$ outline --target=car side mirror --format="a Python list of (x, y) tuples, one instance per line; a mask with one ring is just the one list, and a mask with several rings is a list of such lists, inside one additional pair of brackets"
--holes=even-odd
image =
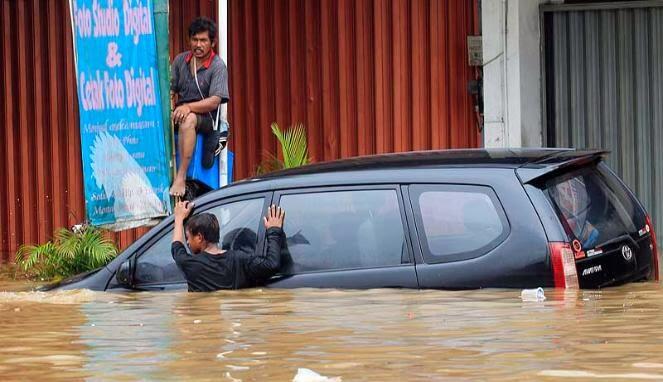
[(120, 265), (116, 273), (116, 280), (119, 285), (126, 287), (133, 287), (133, 259), (129, 258)]

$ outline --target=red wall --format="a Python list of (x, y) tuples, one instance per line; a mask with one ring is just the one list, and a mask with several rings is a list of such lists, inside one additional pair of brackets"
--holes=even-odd
[(235, 171), (240, 178), (252, 175), (267, 152), (275, 153), (276, 143), (269, 126), (275, 120), (281, 127), (302, 121), (307, 129), (311, 156), (318, 161), (366, 154), (428, 149), (477, 147), (481, 142), (467, 85), (474, 72), (467, 64), (466, 36), (477, 30), (475, 0), (321, 0), (243, 0), (230, 2), (229, 62), (231, 89), (230, 116), (232, 127), (231, 143), (236, 155)]
[[(55, 229), (79, 223), (85, 218), (78, 115), (78, 106), (73, 55), (71, 25), (67, 0), (1, 0), (0, 5), (0, 130), (0, 236), (0, 262), (12, 260), (18, 245), (25, 243), (42, 243), (49, 239)], [(188, 23), (199, 14), (216, 19), (218, 1), (208, 0), (189, 1), (181, 0), (170, 0), (170, 36), (171, 56), (185, 48)], [(118, 245), (124, 248), (147, 230), (135, 229), (112, 235)]]
[[(229, 62), (231, 86), (230, 118), (233, 130), (231, 144), (236, 152), (236, 178), (251, 176), (266, 151), (275, 152), (277, 146), (268, 126), (274, 120), (285, 126), (298, 121), (306, 124), (313, 159), (322, 160), (368, 153), (451, 147), (475, 147), (480, 143), (466, 86), (473, 73), (467, 65), (465, 37), (475, 29), (475, 1), (402, 1), (230, 0)], [(49, 239), (55, 229), (81, 222), (85, 218), (76, 88), (68, 0), (0, 0), (0, 8), (0, 224), (0, 261), (10, 261), (18, 246), (24, 243), (41, 243)], [(187, 48), (186, 30), (190, 21), (199, 14), (217, 19), (217, 0), (170, 0), (171, 56)], [(119, 245), (124, 248), (147, 230), (136, 229), (112, 235)]]

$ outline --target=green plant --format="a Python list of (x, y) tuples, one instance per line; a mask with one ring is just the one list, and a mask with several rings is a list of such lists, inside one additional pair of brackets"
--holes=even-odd
[(15, 256), (18, 267), (30, 275), (45, 279), (58, 279), (67, 277), (104, 266), (116, 256), (118, 251), (112, 241), (104, 237), (102, 231), (94, 226), (84, 225), (72, 230), (63, 228), (57, 231), (52, 240), (40, 245), (22, 245)]
[(282, 131), (275, 121), (271, 126), (272, 132), (276, 137), (280, 145), (282, 156), (282, 160), (275, 155), (270, 154), (268, 159), (258, 166), (257, 173), (262, 174), (277, 170), (296, 167), (308, 164), (311, 160), (308, 156), (308, 149), (306, 131), (303, 124), (297, 124)]

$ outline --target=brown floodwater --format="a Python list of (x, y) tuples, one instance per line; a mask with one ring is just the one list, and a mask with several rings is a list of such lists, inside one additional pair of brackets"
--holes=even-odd
[(404, 290), (341, 291), (337, 290), (275, 290), (263, 289), (210, 293), (106, 293), (86, 291), (50, 292), (21, 292), (28, 284), (4, 281), (0, 295), (0, 380), (203, 380), (226, 381), (291, 381), (302, 367), (328, 377), (339, 377), (344, 381), (545, 380), (663, 380), (663, 289), (659, 283), (640, 283), (597, 291), (568, 291), (547, 289), (545, 302), (522, 302), (519, 290), (426, 291)]

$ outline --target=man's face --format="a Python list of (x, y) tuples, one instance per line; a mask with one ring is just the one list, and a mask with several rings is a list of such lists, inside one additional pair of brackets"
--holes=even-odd
[(211, 50), (214, 46), (214, 44), (210, 38), (208, 31), (204, 31), (190, 37), (191, 50), (196, 58), (199, 59), (207, 57), (210, 54)]
[(201, 252), (204, 248), (202, 235), (200, 234), (192, 234), (189, 230), (185, 230), (186, 236), (187, 244), (192, 253), (196, 254)]

